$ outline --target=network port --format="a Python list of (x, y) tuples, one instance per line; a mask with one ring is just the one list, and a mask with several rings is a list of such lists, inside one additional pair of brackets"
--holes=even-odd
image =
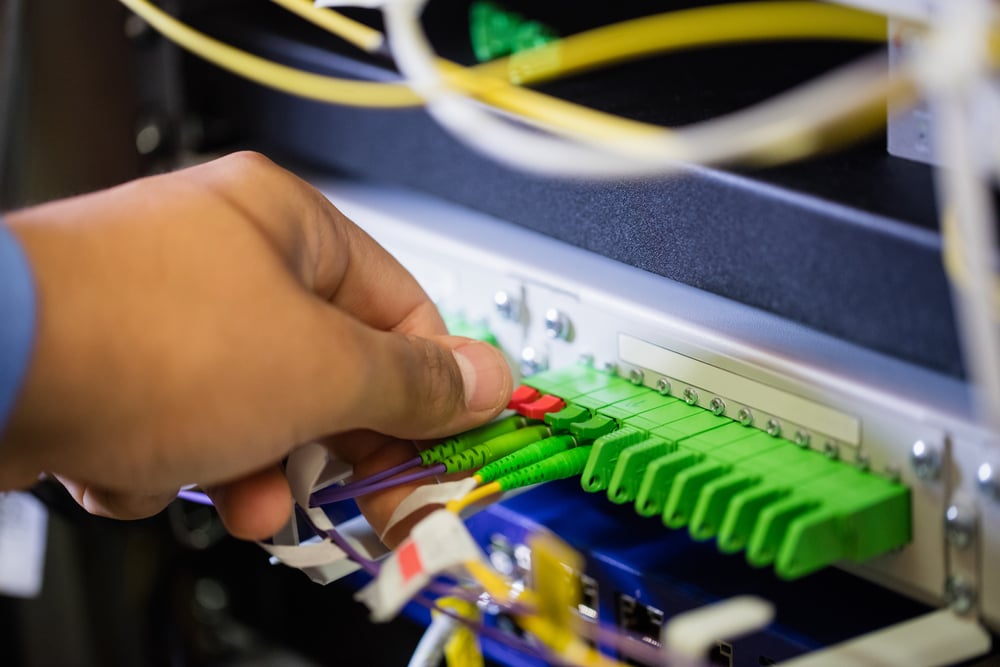
[[(660, 633), (664, 620), (664, 612), (656, 608), (642, 603), (636, 598), (626, 594), (618, 593), (616, 597), (616, 618), (618, 627), (628, 633), (636, 639), (652, 646), (660, 647)], [(644, 663), (620, 655), (624, 663), (638, 667), (645, 667)]]

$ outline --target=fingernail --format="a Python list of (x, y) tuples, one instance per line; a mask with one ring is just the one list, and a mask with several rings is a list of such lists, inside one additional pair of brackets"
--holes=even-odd
[(454, 349), (453, 353), (463, 378), (466, 407), (473, 411), (487, 410), (495, 407), (501, 399), (499, 395), (505, 385), (505, 376), (509, 371), (499, 352), (487, 343), (472, 342)]

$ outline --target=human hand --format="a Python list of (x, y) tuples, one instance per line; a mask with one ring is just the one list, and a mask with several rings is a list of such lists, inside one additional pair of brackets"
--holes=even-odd
[[(491, 419), (506, 405), (512, 382), (503, 354), (486, 344), (449, 336), (432, 302), (395, 260), (306, 183), (257, 154), (241, 153), (193, 168), (9, 214), (6, 220), (30, 258), (36, 277), (39, 313), (35, 349), (21, 397), (0, 441), (0, 489), (30, 485), (42, 470), (59, 477), (82, 506), (96, 514), (126, 518), (148, 516), (165, 507), (182, 484), (197, 483), (208, 490), (231, 533), (252, 540), (272, 535), (290, 516), (291, 496), (278, 464), (295, 446), (327, 436), (337, 453), (363, 471), (384, 467), (414, 453), (409, 439), (429, 439), (462, 431)], [(398, 501), (398, 492), (371, 499), (363, 508), (378, 531)]]

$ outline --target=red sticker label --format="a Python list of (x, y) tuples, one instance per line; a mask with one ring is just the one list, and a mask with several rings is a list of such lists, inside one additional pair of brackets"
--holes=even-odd
[(417, 543), (412, 540), (397, 551), (400, 573), (404, 584), (423, 571), (423, 565), (420, 556)]

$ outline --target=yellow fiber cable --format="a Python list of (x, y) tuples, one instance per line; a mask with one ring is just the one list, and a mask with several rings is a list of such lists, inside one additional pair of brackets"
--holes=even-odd
[(501, 493), (502, 489), (499, 483), (495, 481), (489, 483), (474, 490), (459, 499), (452, 500), (447, 503), (446, 508), (454, 514), (460, 514), (464, 509), (493, 495)]
[[(516, 615), (522, 627), (548, 647), (564, 658), (566, 662), (591, 667), (624, 667), (623, 663), (605, 656), (576, 637), (567, 644), (565, 640), (565, 628), (559, 628), (535, 612), (523, 612)], [(464, 565), (472, 578), (494, 599), (501, 602), (513, 602), (515, 597), (513, 588), (507, 580), (483, 561), (468, 561)], [(517, 602), (531, 606), (535, 604), (536, 593), (528, 588), (515, 596)]]
[[(718, 6), (673, 12), (588, 31), (506, 59), (467, 69), (446, 61), (438, 60), (449, 83), (488, 103), (542, 122), (548, 129), (567, 135), (607, 140), (642, 139), (665, 130), (660, 127), (620, 118), (515, 86), (506, 82), (513, 70), (522, 83), (535, 83), (570, 73), (576, 73), (607, 63), (692, 46), (799, 37), (859, 39), (885, 39), (876, 27), (882, 22), (862, 13), (830, 5), (796, 2)], [(423, 101), (405, 85), (347, 80), (306, 72), (258, 57), (202, 34), (144, 0), (120, 0), (171, 41), (220, 67), (266, 86), (314, 100), (347, 105), (385, 108), (410, 107)], [(372, 39), (355, 31), (356, 23), (342, 16), (343, 21), (326, 21), (323, 27), (353, 42)], [(305, 10), (308, 0), (274, 0), (310, 20), (318, 20), (316, 12)], [(542, 68), (535, 65), (551, 59), (553, 63)]]
[[(641, 139), (664, 133), (664, 128), (601, 112), (509, 84), (532, 84), (642, 57), (699, 46), (782, 39), (842, 39), (880, 42), (886, 39), (886, 22), (882, 17), (842, 7), (805, 2), (767, 2), (748, 5), (729, 5), (677, 11), (636, 19), (579, 33), (516, 55), (469, 68), (441, 59), (435, 60), (443, 77), (452, 86), (488, 104), (543, 122), (549, 130), (565, 135), (609, 139)], [(280, 0), (283, 6), (315, 9), (308, 0)], [(314, 12), (295, 12), (313, 22)], [(342, 37), (347, 37), (331, 27), (321, 25)]]
[(503, 60), (497, 60), (475, 69), (481, 73), (522, 83), (536, 83), (630, 60), (683, 49), (760, 41), (799, 39), (839, 39), (882, 42), (886, 40), (887, 23), (883, 17), (840, 6), (808, 2), (782, 2), (729, 4), (674, 11), (626, 21), (588, 31), (553, 41)]
[(404, 85), (356, 81), (319, 75), (279, 64), (238, 49), (197, 31), (171, 16), (146, 0), (119, 0), (169, 40), (217, 66), (262, 85), (310, 99), (346, 105), (372, 107), (406, 107), (422, 103), (420, 98)]
[(368, 52), (374, 52), (381, 48), (384, 43), (384, 37), (381, 32), (364, 24), (349, 18), (338, 12), (316, 6), (308, 0), (271, 0), (275, 3), (339, 37), (359, 48)]

